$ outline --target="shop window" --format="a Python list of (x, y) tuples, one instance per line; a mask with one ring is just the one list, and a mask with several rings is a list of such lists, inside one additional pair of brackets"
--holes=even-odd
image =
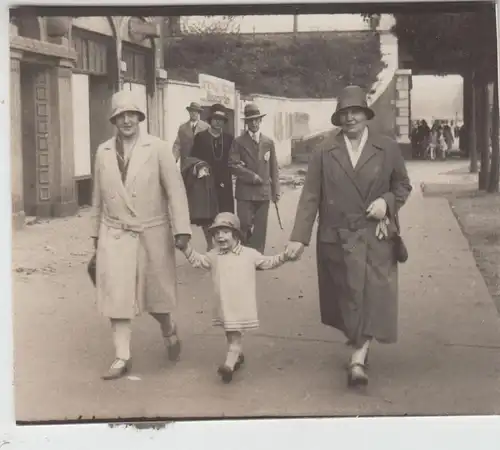
[(124, 74), (124, 80), (126, 81), (147, 84), (147, 77), (148, 57), (145, 53), (135, 49), (128, 47), (124, 46), (122, 56), (123, 61), (125, 61), (126, 65), (126, 70)]
[(105, 41), (98, 38), (94, 38), (87, 36), (78, 32), (73, 31), (73, 46), (77, 54), (77, 60), (75, 69), (80, 72), (96, 75), (106, 75), (108, 71), (108, 51), (110, 43), (107, 44)]

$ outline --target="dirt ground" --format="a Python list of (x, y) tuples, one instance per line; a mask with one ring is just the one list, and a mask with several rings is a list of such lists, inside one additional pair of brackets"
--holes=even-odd
[(487, 285), (498, 311), (500, 312), (500, 194), (487, 194), (483, 192), (466, 192), (449, 196), (448, 200), (465, 236), (468, 240), (478, 267)]

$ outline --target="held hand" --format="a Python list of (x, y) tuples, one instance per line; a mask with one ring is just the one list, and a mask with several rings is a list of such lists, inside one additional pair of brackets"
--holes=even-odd
[(254, 176), (254, 184), (259, 185), (263, 184), (263, 179), (259, 175), (255, 173)]
[(180, 250), (183, 251), (186, 249), (191, 237), (190, 235), (184, 234), (180, 234), (175, 236), (175, 247)]
[(203, 167), (202, 166), (198, 172), (197, 178), (199, 178), (199, 179), (210, 175), (210, 171), (209, 171), (208, 167), (204, 166)]
[(386, 216), (387, 210), (387, 205), (386, 201), (382, 198), (378, 198), (370, 204), (366, 211), (367, 215), (368, 218), (372, 218), (377, 220), (381, 220)]
[(280, 194), (276, 194), (273, 196), (273, 200), (271, 200), (275, 203), (278, 203), (281, 197), (281, 195)]
[(286, 257), (293, 261), (294, 261), (300, 258), (303, 252), (305, 247), (303, 243), (290, 241), (287, 245), (285, 251)]

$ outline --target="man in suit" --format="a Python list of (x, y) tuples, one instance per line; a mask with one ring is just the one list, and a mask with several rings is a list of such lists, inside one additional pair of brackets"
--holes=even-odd
[(280, 197), (279, 178), (279, 170), (274, 141), (260, 132), (260, 125), (265, 114), (261, 114), (256, 104), (246, 104), (244, 111), (244, 120), (248, 128), (241, 136), (235, 138), (230, 152), (229, 165), (236, 178), (235, 197), (237, 201), (237, 213), (241, 223), (241, 227), (244, 238), (244, 244), (263, 253), (265, 248), (270, 201), (278, 202)]
[(177, 163), (181, 158), (181, 166), (184, 159), (190, 154), (194, 140), (196, 134), (209, 128), (207, 123), (200, 119), (200, 114), (202, 110), (201, 106), (197, 102), (193, 102), (186, 108), (189, 113), (190, 120), (184, 123), (179, 127), (177, 137), (173, 145), (173, 153)]

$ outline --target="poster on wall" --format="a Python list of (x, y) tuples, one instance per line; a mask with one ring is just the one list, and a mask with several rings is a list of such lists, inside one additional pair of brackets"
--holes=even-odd
[(148, 133), (148, 106), (146, 86), (141, 84), (125, 82), (123, 88), (125, 90), (131, 91), (134, 95), (140, 106), (146, 115), (146, 119), (140, 124), (140, 129), (144, 132)]
[(72, 74), (72, 96), (74, 143), (73, 147), (74, 151), (74, 171), (75, 177), (91, 177), (90, 121), (89, 88), (89, 82), (88, 75), (80, 74)]
[(203, 74), (199, 74), (199, 83), (201, 91), (201, 96), (200, 100), (202, 106), (209, 106), (215, 103), (220, 103), (230, 110), (235, 110), (236, 92), (235, 83), (230, 81), (209, 75)]

